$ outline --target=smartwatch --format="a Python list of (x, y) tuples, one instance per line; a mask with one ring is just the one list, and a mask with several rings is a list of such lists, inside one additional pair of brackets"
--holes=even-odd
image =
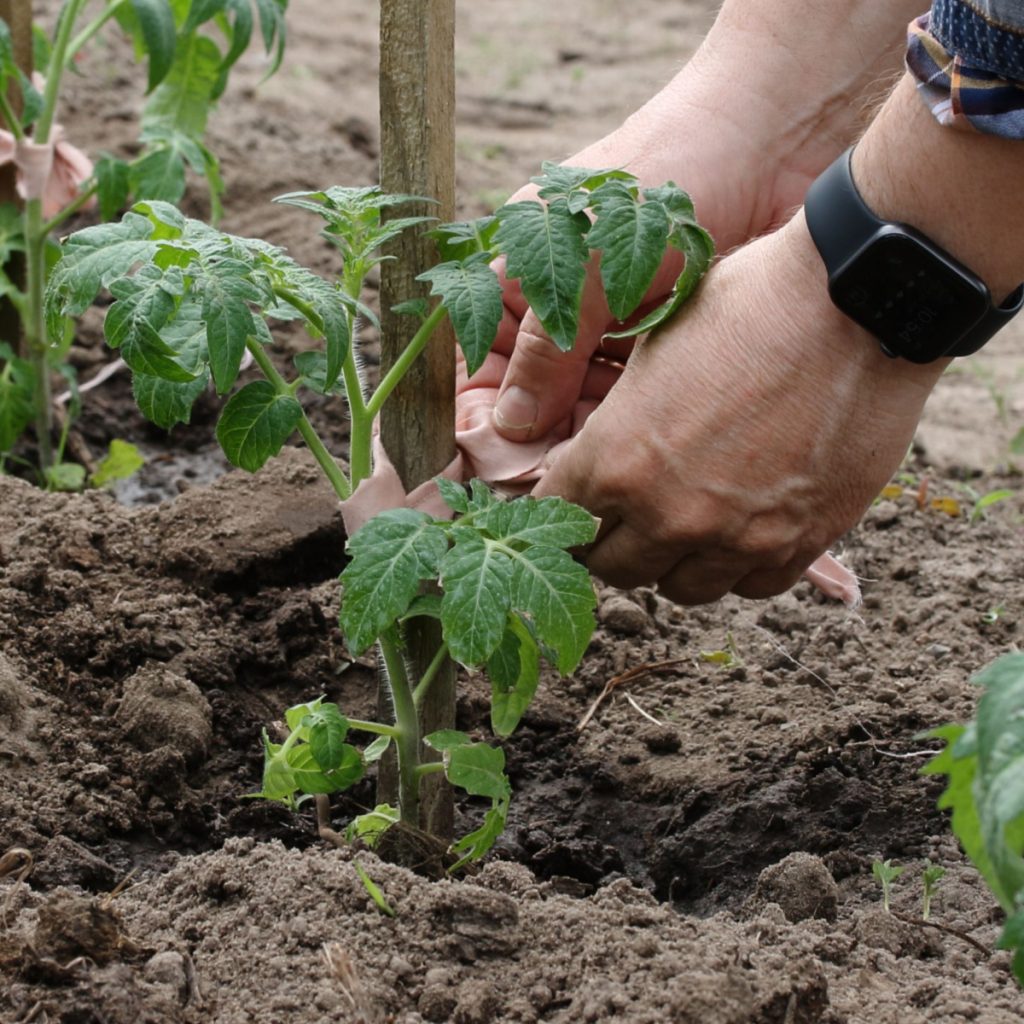
[(995, 306), (986, 284), (959, 261), (912, 226), (879, 218), (866, 204), (854, 184), (851, 168), (852, 148), (843, 154), (812, 184), (805, 198), (805, 215), (810, 233), (827, 269), (829, 297), (842, 312), (874, 335), (887, 355), (923, 364), (943, 357), (968, 355), (978, 350), (1024, 306), (1024, 284), (1019, 285), (1001, 305)]

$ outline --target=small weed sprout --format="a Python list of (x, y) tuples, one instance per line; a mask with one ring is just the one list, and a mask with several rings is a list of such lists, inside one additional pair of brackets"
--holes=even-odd
[(872, 864), (872, 873), (881, 885), (883, 896), (883, 907), (886, 912), (890, 912), (890, 903), (893, 883), (904, 871), (905, 867), (893, 865), (890, 859), (883, 861), (876, 860)]
[(922, 877), (923, 892), (922, 905), (922, 917), (926, 922), (930, 919), (932, 903), (941, 881), (946, 873), (946, 869), (926, 859)]

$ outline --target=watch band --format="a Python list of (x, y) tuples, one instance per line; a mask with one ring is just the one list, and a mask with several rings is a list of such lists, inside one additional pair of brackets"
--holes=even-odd
[[(822, 257), (831, 278), (842, 271), (844, 264), (879, 232), (893, 224), (877, 216), (866, 204), (852, 178), (852, 146), (831, 164), (809, 188), (805, 201), (805, 217), (812, 238)], [(998, 307), (993, 303), (987, 287), (981, 279), (958, 260), (911, 226), (897, 224), (904, 233), (920, 240), (989, 296), (989, 309), (944, 355), (964, 356), (975, 352), (1012, 319), (1024, 304), (1024, 283), (1020, 284)]]

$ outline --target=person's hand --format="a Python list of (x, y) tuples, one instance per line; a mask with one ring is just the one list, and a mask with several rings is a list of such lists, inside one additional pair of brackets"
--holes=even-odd
[(599, 537), (587, 556), (590, 569), (609, 584), (628, 587), (655, 582), (668, 597), (682, 603), (707, 603), (731, 591), (747, 597), (764, 597), (788, 589), (809, 564), (857, 520), (905, 455), (925, 399), (947, 361), (921, 366), (884, 357), (876, 340), (836, 311), (827, 296), (824, 270), (800, 213), (789, 225), (726, 258), (709, 274), (694, 305), (637, 348), (619, 382), (540, 481), (535, 494), (556, 494), (585, 506), (603, 521)]
[[(727, 0), (703, 47), (670, 84), (612, 134), (565, 161), (578, 167), (621, 167), (636, 175), (645, 188), (673, 180), (692, 195), (699, 219), (713, 237), (721, 254), (783, 223), (800, 203), (810, 182), (854, 139), (872, 108), (870, 99), (901, 59), (904, 26), (918, 6), (905, 0), (890, 4), (867, 3), (819, 5), (810, 18), (799, 0)], [(560, 353), (527, 306), (514, 280), (504, 283), (506, 314), (494, 349), (510, 358), (494, 419), (499, 434), (513, 441), (534, 441), (547, 435), (564, 436), (602, 335), (615, 324), (604, 300), (597, 268), (593, 264), (584, 289), (579, 333), (572, 352)], [(675, 252), (665, 261), (646, 298), (652, 304), (666, 295), (682, 266), (682, 257)], [(512, 201), (535, 197), (531, 185), (512, 196)], [(610, 354), (626, 355), (631, 345), (620, 343)]]

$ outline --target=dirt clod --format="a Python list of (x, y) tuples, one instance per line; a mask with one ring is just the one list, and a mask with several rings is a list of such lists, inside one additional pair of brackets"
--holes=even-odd
[(757, 880), (754, 898), (765, 903), (776, 903), (790, 922), (797, 922), (817, 917), (832, 921), (836, 920), (839, 889), (834, 878), (820, 858), (801, 852), (794, 852), (778, 863), (763, 870)]

